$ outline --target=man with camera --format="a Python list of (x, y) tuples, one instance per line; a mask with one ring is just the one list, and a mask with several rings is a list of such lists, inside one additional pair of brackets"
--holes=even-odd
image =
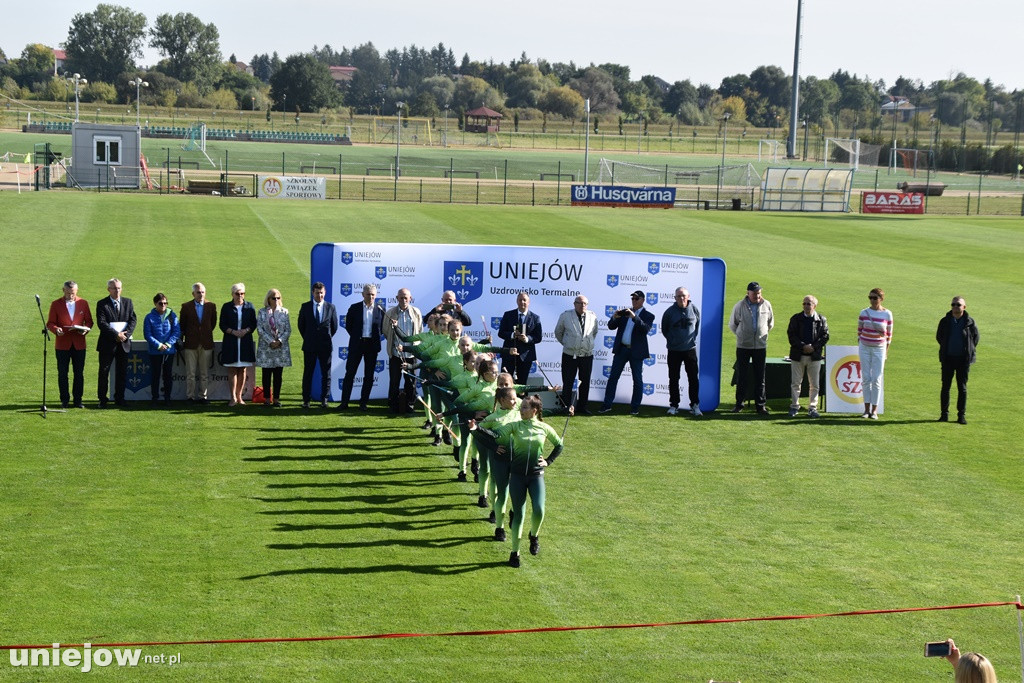
[(424, 317), (423, 322), (425, 326), (429, 327), (430, 321), (433, 317), (447, 314), (453, 318), (461, 321), (463, 326), (467, 328), (472, 325), (472, 321), (468, 314), (464, 311), (462, 306), (456, 299), (455, 291), (448, 290), (442, 293), (441, 303), (431, 309), (429, 313)]
[(649, 357), (648, 334), (655, 320), (654, 315), (644, 309), (645, 294), (638, 289), (631, 294), (631, 306), (616, 311), (608, 321), (608, 330), (617, 330), (613, 348), (613, 360), (600, 413), (610, 412), (614, 400), (618, 381), (626, 364), (630, 364), (633, 386), (630, 407), (631, 415), (638, 416), (643, 393), (643, 363)]

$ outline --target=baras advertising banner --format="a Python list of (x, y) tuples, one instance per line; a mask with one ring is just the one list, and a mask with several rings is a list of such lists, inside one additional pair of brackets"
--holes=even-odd
[[(413, 295), (413, 304), (425, 314), (440, 303), (443, 292), (451, 290), (473, 322), (464, 332), (478, 341), (490, 334), (496, 347), (503, 343), (496, 335), (503, 312), (515, 309), (518, 292), (530, 294), (530, 310), (540, 316), (544, 340), (537, 347), (538, 360), (530, 375), (546, 384), (545, 374), (552, 384), (561, 384), (561, 345), (553, 336), (559, 315), (573, 308), (574, 297), (584, 294), (599, 323), (590, 400), (602, 400), (610, 367), (615, 331), (607, 328), (612, 313), (630, 305), (630, 294), (638, 289), (646, 294), (645, 306), (656, 318), (649, 335), (650, 355), (643, 368), (644, 405), (668, 406), (667, 353), (660, 327), (663, 312), (674, 303), (674, 289), (686, 286), (702, 317), (697, 348), (700, 372), (700, 406), (703, 411), (713, 410), (719, 404), (725, 276), (725, 264), (721, 259), (655, 253), (517, 246), (384, 243), (319, 243), (311, 249), (311, 282), (322, 281), (327, 285), (327, 296), (342, 317), (353, 303), (360, 301), (364, 284), (376, 285), (379, 304), (387, 310), (396, 304), (397, 290), (407, 287)], [(331, 399), (339, 401), (349, 341), (343, 325), (335, 339), (336, 353), (332, 364)], [(372, 398), (386, 398), (388, 388), (387, 360), (382, 349), (373, 378)], [(615, 402), (628, 403), (633, 386), (628, 364), (618, 384)], [(355, 380), (354, 396), (359, 394), (362, 369)], [(680, 391), (686, 396), (686, 378), (683, 372)]]

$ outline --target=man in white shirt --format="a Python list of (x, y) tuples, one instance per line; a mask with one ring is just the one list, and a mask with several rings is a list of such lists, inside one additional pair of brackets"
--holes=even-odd
[[(563, 390), (561, 396), (562, 406), (572, 414), (592, 415), (591, 411), (587, 408), (593, 364), (594, 343), (598, 332), (597, 316), (587, 308), (589, 301), (585, 295), (581, 294), (574, 299), (573, 309), (563, 312), (558, 319), (554, 332), (555, 338), (563, 347), (561, 366)], [(574, 406), (572, 398), (572, 386), (578, 375), (579, 385)]]

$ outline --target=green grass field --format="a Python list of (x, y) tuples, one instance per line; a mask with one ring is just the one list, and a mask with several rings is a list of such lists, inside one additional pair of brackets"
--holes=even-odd
[[(1022, 589), (1021, 375), (1024, 327), (1011, 292), (1021, 282), (1024, 228), (1019, 218), (904, 218), (361, 203), (304, 203), (57, 192), (0, 195), (3, 274), (12, 288), (0, 301), (0, 374), (4, 379), (0, 505), (0, 644), (167, 641), (516, 629), (837, 612), (1013, 600)], [(784, 323), (807, 293), (818, 295), (835, 343), (855, 343), (856, 316), (870, 287), (883, 287), (896, 322), (886, 379), (886, 414), (877, 423), (846, 416), (789, 419), (780, 400), (770, 418), (711, 414), (699, 421), (665, 417), (661, 408), (571, 421), (565, 453), (547, 474), (548, 508), (539, 557), (524, 556), (521, 570), (507, 568), (508, 544), (495, 543), (475, 501), (476, 485), (455, 483), (451, 457), (429, 446), (415, 419), (389, 417), (379, 404), (367, 414), (324, 414), (298, 408), (302, 361), (285, 374), (284, 408), (269, 415), (260, 407), (113, 411), (89, 410), (39, 416), (41, 345), (34, 294), (48, 304), (70, 277), (93, 304), (114, 275), (143, 312), (155, 291), (165, 291), (176, 309), (196, 279), (206, 283), (211, 300), (222, 303), (237, 280), (258, 294), (277, 286), (294, 315), (308, 291), (309, 249), (319, 241), (397, 239), (441, 243), (524, 244), (622, 249), (723, 257), (728, 265), (727, 306), (739, 299), (748, 280), (760, 280), (782, 326), (773, 332), (768, 355), (785, 355)], [(1003, 681), (1021, 674), (1016, 614), (1012, 607), (791, 621), (488, 636), (147, 647), (143, 655), (181, 655), (181, 663), (103, 669), (97, 675), (178, 680), (416, 680), (949, 681), (948, 663), (922, 658), (923, 642), (947, 638), (990, 657)], [(954, 293), (964, 295), (983, 335), (970, 384), (969, 426), (936, 423), (939, 379), (934, 329)], [(0, 651), (0, 680), (50, 680), (77, 676), (74, 668), (13, 668)], [(94, 406), (96, 355), (90, 348), (86, 366), (86, 400)], [(57, 404), (55, 374), (51, 374), (49, 402)]]

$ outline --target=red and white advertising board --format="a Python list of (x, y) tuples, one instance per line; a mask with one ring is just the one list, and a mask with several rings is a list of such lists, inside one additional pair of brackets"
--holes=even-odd
[(924, 214), (924, 193), (911, 193), (876, 191), (866, 191), (862, 193), (861, 213), (890, 214)]

